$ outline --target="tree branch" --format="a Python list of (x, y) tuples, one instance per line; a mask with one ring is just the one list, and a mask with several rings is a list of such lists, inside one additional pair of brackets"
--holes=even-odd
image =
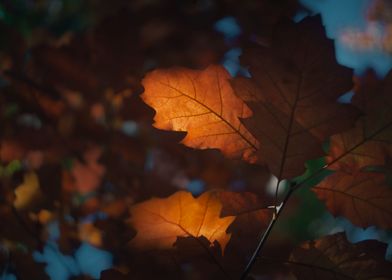
[(288, 201), (292, 194), (295, 188), (291, 187), (286, 195), (283, 200), (280, 206), (275, 208), (276, 210), (266, 230), (263, 234), (252, 256), (242, 274), (240, 278), (240, 280), (245, 280), (248, 275), (250, 272), (257, 259), (260, 252), (267, 240), (272, 231), (273, 228), (281, 213)]

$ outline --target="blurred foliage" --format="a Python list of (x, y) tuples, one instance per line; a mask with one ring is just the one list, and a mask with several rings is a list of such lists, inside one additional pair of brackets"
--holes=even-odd
[[(149, 278), (146, 272), (155, 266), (157, 271), (171, 271), (172, 264), (162, 265), (160, 259), (145, 262), (145, 257), (125, 246), (135, 234), (125, 223), (129, 215), (129, 206), (154, 196), (166, 197), (180, 190), (192, 189), (192, 182), (199, 182), (198, 193), (211, 189), (252, 191), (265, 197), (264, 185), (269, 176), (264, 168), (225, 159), (216, 151), (195, 151), (175, 143), (183, 135), (159, 131), (151, 127), (153, 111), (141, 102), (138, 96), (142, 90), (140, 80), (148, 70), (157, 67), (183, 66), (197, 68), (221, 62), (227, 50), (249, 44), (249, 38), (268, 35), (275, 23), (294, 14), (298, 5), (295, 1), (284, 1), (278, 5), (273, 1), (246, 1), (240, 5), (233, 1), (167, 1), (145, 0), (122, 1), (28, 0), (5, 0), (0, 2), (0, 119), (1, 201), (0, 210), (3, 226), (0, 230), (1, 250), (1, 265), (4, 275), (14, 274), (19, 279), (48, 279), (41, 263), (34, 262), (32, 253), (36, 251), (36, 260), (47, 264), (47, 269), (53, 273), (53, 256), (59, 260), (57, 271), (65, 278), (80, 273), (87, 279), (93, 275), (75, 268), (69, 258), (76, 258), (81, 244), (86, 242), (112, 253), (115, 260), (113, 265), (123, 272), (134, 271), (135, 277)], [(241, 33), (226, 41), (225, 34), (214, 29), (217, 21), (228, 16), (234, 17), (240, 25)], [(257, 241), (256, 235), (246, 247), (251, 249)], [(192, 271), (181, 271), (182, 278), (192, 275)], [(266, 15), (250, 17), (248, 13)]]
[[(175, 252), (143, 253), (127, 245), (135, 235), (135, 229), (129, 227), (130, 206), (155, 197), (166, 198), (180, 190), (193, 191), (195, 195), (211, 190), (252, 193), (248, 198), (264, 210), (274, 204), (274, 196), (268, 188), (270, 173), (265, 167), (225, 158), (216, 150), (193, 150), (177, 143), (185, 134), (157, 130), (152, 127), (154, 112), (142, 102), (139, 96), (142, 91), (141, 80), (150, 69), (177, 66), (201, 69), (208, 65), (222, 63), (229, 50), (239, 50), (250, 45), (265, 44), (278, 23), (289, 19), (302, 9), (296, 0), (132, 0), (85, 0), (5, 0), (0, 2), (0, 214), (2, 224), (0, 231), (0, 270), (4, 276), (20, 279), (48, 279), (47, 272), (58, 265), (64, 279), (97, 279), (97, 273), (111, 265), (116, 269), (103, 272), (100, 279), (206, 279), (205, 272), (213, 280), (222, 276), (212, 268), (212, 258), (222, 258), (218, 245), (198, 254), (198, 259), (188, 253), (195, 248), (194, 242), (208, 247), (207, 241), (201, 237), (196, 240), (178, 239)], [(307, 172), (294, 183), (307, 182), (296, 194), (275, 229), (274, 240), (268, 247), (283, 260), (287, 259), (291, 249), (304, 239), (319, 237), (308, 225), (323, 218), (326, 209), (309, 189), (328, 174), (312, 175), (325, 165), (324, 158), (308, 162)], [(228, 257), (241, 256), (242, 263), (228, 263), (229, 270), (236, 274), (242, 270), (259, 239), (261, 226), (243, 219), (238, 222), (248, 225), (242, 231), (235, 227), (229, 228), (232, 238), (225, 249)], [(274, 271), (263, 268), (254, 272), (270, 279), (293, 276), (282, 263)], [(228, 17), (235, 20), (236, 36), (231, 36), (216, 30), (216, 23)], [(111, 255), (91, 272), (80, 259), (105, 255)], [(82, 254), (86, 247), (90, 248), (88, 257)]]

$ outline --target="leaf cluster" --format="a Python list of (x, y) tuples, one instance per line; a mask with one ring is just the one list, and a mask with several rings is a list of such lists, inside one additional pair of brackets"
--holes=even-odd
[[(30, 13), (10, 2), (0, 5), (6, 16), (0, 22), (0, 28), (5, 39), (0, 45), (0, 216), (2, 220), (0, 231), (0, 268), (4, 274), (15, 274), (18, 279), (49, 279), (42, 263), (37, 263), (34, 253), (52, 250), (58, 255), (74, 257), (80, 245), (86, 243), (114, 254), (113, 268), (100, 273), (100, 280), (141, 279), (351, 279), (391, 279), (392, 264), (385, 260), (386, 244), (370, 239), (352, 245), (343, 233), (312, 237), (316, 240), (299, 240), (284, 230), (301, 204), (300, 195), (316, 195), (315, 203), (335, 216), (343, 216), (357, 226), (390, 230), (392, 223), (391, 157), (392, 121), (391, 72), (381, 81), (370, 72), (353, 80), (353, 71), (336, 63), (333, 41), (327, 38), (319, 16), (308, 17), (297, 24), (288, 19), (300, 8), (296, 1), (248, 0), (240, 4), (232, 0), (212, 1), (209, 6), (202, 1), (115, 1), (108, 5), (107, 1), (89, 1), (73, 7), (66, 0), (60, 16), (50, 21), (43, 4), (34, 5)], [(242, 47), (240, 62), (250, 74), (233, 77), (219, 64), (228, 48)], [(234, 15), (243, 30), (235, 40), (227, 40), (212, 27), (223, 15)], [(63, 32), (60, 27), (74, 10), (85, 11), (89, 11), (73, 19), (80, 24)], [(338, 103), (338, 97), (353, 89), (354, 96), (350, 104)], [(67, 268), (74, 279), (95, 279), (99, 276), (77, 275)], [(43, 28), (39, 18), (48, 17), (49, 26)], [(322, 161), (320, 166), (311, 166), (312, 159)], [(22, 30), (23, 22), (29, 22), (29, 28)], [(53, 234), (53, 227), (59, 228), (59, 234)]]

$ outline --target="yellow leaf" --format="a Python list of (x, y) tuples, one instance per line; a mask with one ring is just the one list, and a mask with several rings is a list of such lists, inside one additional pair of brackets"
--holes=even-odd
[(221, 66), (211, 66), (201, 71), (182, 68), (174, 68), (166, 70), (155, 70), (147, 75), (142, 82), (145, 89), (142, 97), (145, 102), (156, 110), (154, 126), (160, 129), (187, 132), (186, 137), (182, 140), (183, 144), (193, 148), (203, 149), (214, 148), (220, 149), (226, 156), (234, 158), (240, 157), (251, 162), (255, 161), (254, 153), (258, 148), (258, 142), (241, 123), (239, 118), (249, 118), (252, 114), (248, 106), (235, 95), (228, 81), (231, 75)]
[(39, 185), (39, 181), (37, 175), (33, 172), (29, 172), (24, 175), (24, 182), (15, 189), (15, 193), (16, 197), (14, 201), (14, 207), (19, 210), (24, 209), (30, 206), (36, 199), (42, 195)]
[(220, 218), (222, 205), (217, 196), (212, 192), (205, 193), (196, 199), (188, 192), (180, 191), (164, 199), (156, 198), (134, 205), (131, 210), (131, 217), (130, 222), (137, 231), (137, 235), (131, 242), (131, 246), (143, 249), (167, 249), (172, 248), (178, 237), (192, 237), (196, 238), (202, 236), (206, 237), (211, 243), (218, 240), (223, 252), (232, 234), (226, 233), (228, 226), (234, 221), (235, 217), (231, 216)]
[(102, 234), (100, 230), (93, 225), (95, 224), (89, 223), (84, 223), (79, 225), (79, 240), (87, 242), (94, 246), (98, 247), (102, 246)]

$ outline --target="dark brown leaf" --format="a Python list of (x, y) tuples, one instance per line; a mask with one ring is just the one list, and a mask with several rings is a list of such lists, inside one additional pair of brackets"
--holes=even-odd
[(333, 41), (327, 38), (320, 17), (307, 18), (298, 24), (289, 23), (281, 25), (274, 34), (270, 46), (246, 50), (241, 60), (242, 64), (249, 67), (251, 78), (234, 78), (233, 85), (237, 94), (247, 103), (254, 113), (253, 117), (243, 120), (246, 127), (260, 141), (260, 148), (258, 152), (259, 162), (267, 163), (273, 174), (280, 179), (289, 178), (300, 175), (305, 170), (304, 164), (307, 160), (321, 156), (323, 152), (321, 144), (327, 137), (350, 127), (357, 116), (357, 111), (349, 105), (337, 103), (337, 98), (352, 88), (352, 70), (336, 63)]
[(364, 115), (357, 121), (355, 127), (345, 132), (335, 135), (331, 138), (330, 151), (329, 150), (328, 160), (330, 164), (329, 169), (343, 170), (354, 172), (367, 166), (384, 165), (386, 158), (392, 156), (392, 97), (391, 93), (392, 87), (392, 72), (390, 72), (381, 82), (370, 73), (364, 81), (360, 81), (359, 89), (355, 94), (352, 102), (363, 111)]
[(367, 240), (352, 244), (347, 241), (344, 233), (338, 233), (338, 234), (327, 236), (317, 240), (304, 243), (293, 251), (289, 261), (290, 266), (297, 277), (302, 280), (311, 280), (315, 279), (320, 280), (334, 279), (338, 280), (359, 279), (392, 279), (392, 263), (385, 260), (385, 254), (387, 245), (375, 240)]
[(365, 172), (361, 172), (353, 174), (341, 172), (337, 172), (325, 178), (319, 185), (312, 189), (319, 198), (325, 202), (328, 209), (334, 216), (343, 216), (347, 218), (354, 224), (361, 227), (367, 227), (373, 225), (386, 229), (392, 228), (392, 188), (386, 185), (384, 174)]

